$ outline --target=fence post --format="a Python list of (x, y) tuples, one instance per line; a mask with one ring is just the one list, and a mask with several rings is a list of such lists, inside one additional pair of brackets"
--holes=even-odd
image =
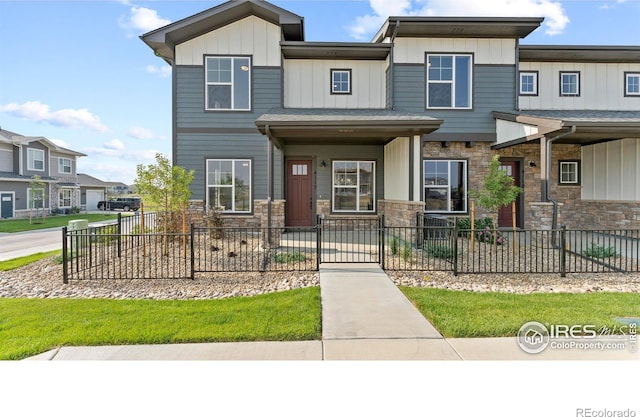
[(316, 223), (315, 227), (316, 231), (316, 271), (319, 271), (319, 266), (320, 266), (322, 250), (321, 245), (321, 226), (320, 224), (321, 220), (320, 215), (316, 215)]
[(566, 225), (563, 225), (561, 228), (560, 243), (561, 247), (560, 252), (560, 271), (561, 277), (565, 277), (566, 275)]
[(458, 218), (456, 217), (454, 221), (454, 226), (453, 233), (451, 237), (453, 245), (453, 272), (454, 276), (458, 277), (458, 236), (459, 232), (458, 225)]
[(63, 283), (66, 284), (68, 283), (68, 266), (67, 262), (68, 262), (67, 239), (67, 228), (65, 225), (62, 229), (62, 248), (63, 270)]
[(118, 236), (117, 241), (117, 249), (118, 257), (121, 257), (121, 247), (122, 227), (122, 213), (118, 213), (117, 216), (117, 232)]
[(191, 223), (190, 234), (190, 256), (191, 254), (190, 263), (190, 277), (193, 281), (195, 278), (195, 247), (194, 243), (195, 233), (195, 228), (194, 223)]
[(385, 237), (386, 233), (385, 218), (384, 214), (380, 216), (379, 223), (379, 255), (380, 259), (379, 259), (381, 266), (384, 271), (385, 267)]

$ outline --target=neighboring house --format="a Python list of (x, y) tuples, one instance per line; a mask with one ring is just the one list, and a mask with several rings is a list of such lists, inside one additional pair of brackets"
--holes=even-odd
[(81, 206), (85, 211), (97, 210), (98, 202), (105, 200), (107, 195), (108, 183), (86, 174), (79, 173), (77, 176), (78, 184), (80, 188), (81, 201), (80, 199)]
[[(65, 211), (80, 205), (80, 189), (77, 182), (76, 167), (77, 158), (86, 155), (82, 153), (63, 148), (43, 137), (28, 137), (8, 131), (0, 129), (0, 218), (27, 217), (31, 209), (44, 209), (46, 213), (54, 209)], [(35, 175), (39, 176), (44, 185), (43, 195), (36, 195), (29, 190)]]
[[(504, 168), (524, 190), (516, 202), (516, 224), (524, 228), (557, 226), (640, 227), (640, 47), (526, 46), (520, 42), (541, 25), (542, 18), (389, 17), (371, 43), (305, 42), (303, 18), (262, 0), (235, 0), (220, 5), (143, 35), (141, 39), (173, 68), (173, 162), (196, 172), (192, 188), (194, 202), (221, 208), (228, 220), (239, 224), (307, 226), (313, 224), (316, 215), (344, 216), (385, 214), (389, 225), (415, 225), (417, 213), (469, 216), (471, 190), (480, 188), (493, 154), (500, 154)], [(500, 225), (512, 225), (510, 208), (499, 212)]]
[(107, 187), (107, 193), (110, 195), (122, 195), (129, 194), (133, 193), (132, 187), (121, 182), (108, 182), (106, 183)]

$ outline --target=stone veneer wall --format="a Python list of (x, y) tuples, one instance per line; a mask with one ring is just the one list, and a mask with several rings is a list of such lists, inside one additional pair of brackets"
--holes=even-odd
[(378, 213), (385, 216), (385, 225), (389, 226), (404, 227), (412, 227), (416, 226), (416, 213), (422, 213), (424, 209), (424, 203), (422, 202), (403, 201), (393, 200), (378, 200)]
[[(268, 204), (266, 200), (254, 200), (254, 213), (245, 215), (227, 214), (223, 215), (225, 227), (267, 227), (268, 217)], [(285, 223), (285, 200), (273, 200), (272, 205), (271, 227), (284, 227)], [(204, 202), (195, 200), (190, 202), (188, 210), (189, 221), (201, 226), (204, 225), (203, 217), (205, 212)]]
[(575, 207), (562, 211), (562, 222), (560, 225), (564, 224), (571, 229), (608, 229), (619, 230), (640, 229), (640, 202), (593, 201), (579, 201)]

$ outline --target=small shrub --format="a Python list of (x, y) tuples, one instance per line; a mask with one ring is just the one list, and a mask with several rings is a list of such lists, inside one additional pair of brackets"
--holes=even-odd
[[(139, 224), (135, 224), (132, 230), (132, 234), (134, 235), (138, 235), (143, 234), (141, 226)], [(144, 230), (144, 234), (149, 234), (153, 233), (153, 229), (149, 227), (145, 227)]]
[(397, 236), (393, 236), (390, 240), (389, 245), (390, 250), (392, 255), (397, 255), (399, 251), (399, 248), (400, 244), (399, 239)]
[(489, 226), (484, 229), (476, 232), (476, 237), (479, 242), (482, 242), (499, 245), (505, 244), (507, 240), (505, 236), (503, 236), (501, 232), (497, 230), (492, 230)]
[(408, 243), (404, 243), (404, 245), (402, 247), (401, 254), (400, 254), (402, 259), (405, 261), (409, 261), (411, 259), (412, 251), (411, 245)]
[(61, 210), (58, 208), (54, 208), (52, 209), (51, 210), (51, 215), (57, 215), (61, 213)]
[(606, 247), (598, 245), (591, 245), (581, 253), (584, 255), (589, 257), (603, 259), (603, 258), (616, 257), (618, 256), (618, 254), (615, 247), (612, 246)]
[(445, 259), (450, 259), (454, 258), (454, 250), (452, 247), (445, 245), (434, 245), (426, 248), (427, 255), (431, 257)]
[(80, 207), (74, 206), (71, 209), (71, 213), (75, 214), (79, 214), (81, 210), (80, 211)]
[(275, 254), (274, 257), (275, 262), (280, 263), (290, 263), (306, 261), (306, 257), (303, 253), (296, 251), (291, 252), (284, 252)]

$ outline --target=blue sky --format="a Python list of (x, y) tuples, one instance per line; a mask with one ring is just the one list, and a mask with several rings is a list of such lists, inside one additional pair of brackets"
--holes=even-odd
[[(99, 1), (0, 1), (0, 53), (3, 58), (0, 67), (0, 127), (27, 136), (44, 136), (61, 145), (88, 154), (79, 160), (79, 171), (107, 181), (134, 182), (136, 165), (152, 163), (156, 152), (171, 155), (171, 87), (170, 68), (138, 38), (140, 34), (223, 3), (219, 1), (148, 1), (143, 0)], [(584, 0), (580, 1), (520, 0), (364, 0), (342, 1), (320, 0), (275, 0), (271, 2), (305, 17), (306, 39), (312, 41), (369, 41), (388, 15), (541, 16), (546, 18), (544, 25), (521, 43), (527, 44), (565, 44), (630, 45), (640, 40), (640, 0)]]

